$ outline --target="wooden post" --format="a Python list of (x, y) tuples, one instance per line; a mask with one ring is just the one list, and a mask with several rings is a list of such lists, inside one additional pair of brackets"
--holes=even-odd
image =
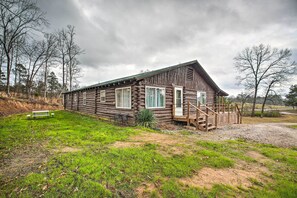
[(198, 109), (196, 109), (196, 130), (199, 130), (199, 115), (200, 111), (199, 113)]
[(230, 122), (230, 104), (228, 102), (228, 125)]
[(207, 133), (208, 131), (208, 116), (209, 118), (208, 113), (208, 108), (206, 108), (206, 115), (207, 113), (206, 120), (206, 126), (205, 127)]
[(187, 126), (190, 126), (190, 103), (188, 100), (187, 105)]
[(218, 113), (220, 113), (220, 96), (218, 96)]
[(222, 103), (223, 113), (225, 113), (225, 106), (224, 97), (222, 95)]

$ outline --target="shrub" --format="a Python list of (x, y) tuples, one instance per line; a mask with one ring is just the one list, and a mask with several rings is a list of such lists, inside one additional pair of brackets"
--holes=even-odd
[(136, 123), (141, 126), (152, 128), (154, 126), (155, 122), (155, 117), (152, 111), (151, 111), (147, 109), (143, 109), (139, 111), (136, 117)]
[[(272, 110), (268, 111), (264, 111), (263, 116), (264, 117), (281, 117), (281, 115), (279, 111), (275, 110)], [(261, 117), (261, 111), (255, 111), (255, 117)], [(251, 116), (251, 112), (245, 112), (244, 111), (243, 116)]]

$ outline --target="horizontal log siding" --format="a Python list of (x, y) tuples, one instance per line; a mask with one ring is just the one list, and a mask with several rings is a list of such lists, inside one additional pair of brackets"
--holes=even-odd
[[(80, 91), (79, 94), (79, 106), (78, 111), (84, 113), (91, 114), (95, 114), (95, 89), (88, 89), (90, 90)], [(86, 103), (84, 106), (83, 101), (83, 93), (86, 92)]]
[[(197, 102), (197, 91), (202, 91), (206, 92), (207, 98), (207, 103), (214, 103), (215, 92), (196, 71), (193, 67), (189, 66), (194, 69), (193, 76), (193, 80), (188, 81), (186, 77), (188, 67), (183, 67), (173, 70), (158, 74), (154, 76), (146, 78), (139, 84), (143, 85), (138, 87), (140, 93), (138, 109), (145, 108), (145, 86), (166, 87), (166, 107), (162, 109), (150, 109), (154, 112), (155, 116), (159, 122), (167, 122), (167, 123), (172, 121), (173, 113), (172, 109), (173, 107), (173, 90), (174, 86), (183, 86), (183, 94), (184, 115), (186, 115), (187, 107), (187, 102), (189, 101), (196, 106)], [(191, 113), (195, 113), (195, 109), (191, 108)]]
[(67, 93), (66, 95), (65, 93), (65, 102), (64, 100), (65, 105), (65, 109), (67, 110), (71, 110), (72, 93), (71, 95), (71, 93)]
[[(131, 84), (127, 85), (125, 85), (114, 87), (116, 86), (103, 88), (98, 89), (97, 98), (97, 107), (96, 114), (101, 117), (107, 118), (113, 120), (116, 114), (125, 114), (129, 116), (129, 123), (134, 123), (135, 119), (134, 113), (135, 105), (134, 107), (135, 95), (134, 97), (133, 92), (134, 86)], [(122, 87), (131, 87), (131, 109), (126, 109), (116, 108), (115, 91), (116, 88), (120, 88)], [(106, 100), (106, 102), (100, 102), (100, 92), (101, 90), (105, 90)]]

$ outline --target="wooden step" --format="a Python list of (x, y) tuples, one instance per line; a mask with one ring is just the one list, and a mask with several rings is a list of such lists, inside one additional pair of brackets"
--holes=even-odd
[(208, 130), (215, 130), (216, 128), (216, 126), (210, 126), (209, 125)]

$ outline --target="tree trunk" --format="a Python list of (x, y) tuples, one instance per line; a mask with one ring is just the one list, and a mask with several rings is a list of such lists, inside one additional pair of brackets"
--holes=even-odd
[(64, 56), (62, 59), (62, 90), (65, 91), (66, 91), (65, 86), (65, 67)]
[(255, 89), (253, 100), (253, 104), (252, 108), (251, 117), (254, 117), (255, 115), (255, 108), (257, 95), (258, 87), (256, 84)]
[(47, 66), (48, 63), (46, 59), (45, 65), (44, 78), (44, 99), (46, 99), (47, 95), (47, 74), (48, 64)]
[(272, 86), (274, 83), (274, 81), (272, 81), (269, 85), (266, 92), (262, 106), (261, 113), (261, 118), (262, 118), (264, 114), (264, 110), (268, 95), (270, 91)]
[(9, 98), (10, 96), (10, 69), (11, 65), (10, 65), (11, 63), (9, 54), (6, 55), (7, 59), (7, 73), (6, 80), (7, 78), (6, 87), (6, 93)]

